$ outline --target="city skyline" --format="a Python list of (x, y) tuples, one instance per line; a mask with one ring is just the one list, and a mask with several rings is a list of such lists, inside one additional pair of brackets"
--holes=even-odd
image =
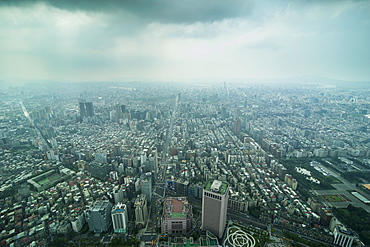
[(332, 246), (337, 243), (343, 246), (363, 247), (370, 243), (370, 232), (367, 226), (370, 219), (369, 202), (370, 170), (370, 99), (365, 87), (350, 87), (340, 83), (335, 87), (312, 84), (267, 86), (253, 85), (247, 87), (231, 84), (223, 84), (208, 88), (193, 85), (170, 87), (160, 83), (151, 86), (113, 83), (102, 86), (99, 82), (85, 85), (61, 84), (48, 87), (26, 86), (1, 89), (0, 120), (0, 201), (2, 234), (0, 239), (2, 243), (24, 246), (94, 246), (98, 243), (137, 246), (144, 243), (163, 247), (180, 246), (186, 242), (191, 246), (234, 246), (241, 242), (254, 247), (256, 242), (263, 246), (270, 242), (287, 246), (297, 241), (308, 246)]
[(0, 84), (21, 80), (80, 81), (105, 81), (150, 80), (170, 81), (235, 79), (254, 78), (286, 78), (304, 75), (318, 75), (329, 78), (350, 81), (370, 81), (368, 43), (370, 43), (370, 3), (365, 1), (235, 1), (231, 4), (221, 1), (195, 1), (173, 2), (165, 0), (151, 3), (140, 1), (129, 2), (112, 0), (107, 3), (96, 1), (45, 1), (1, 1), (0, 6), (0, 29), (2, 37), (0, 52), (2, 59), (0, 66)]

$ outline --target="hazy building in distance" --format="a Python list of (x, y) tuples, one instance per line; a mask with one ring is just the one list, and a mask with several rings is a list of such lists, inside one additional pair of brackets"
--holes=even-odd
[(94, 112), (93, 103), (91, 102), (86, 102), (85, 105), (86, 111), (86, 115), (87, 117), (91, 117), (94, 116)]
[(91, 102), (86, 102), (83, 101), (79, 102), (80, 117), (81, 121), (82, 122), (86, 121), (86, 118), (91, 117), (93, 117), (95, 115), (94, 112), (93, 103)]
[(85, 102), (79, 102), (80, 115), (81, 119), (82, 119), (82, 118), (87, 116), (85, 104)]
[(202, 230), (207, 230), (215, 235), (220, 238), (222, 237), (226, 226), (227, 210), (228, 201), (229, 195), (229, 185), (225, 182), (217, 180), (209, 180), (206, 184), (203, 190), (202, 220)]

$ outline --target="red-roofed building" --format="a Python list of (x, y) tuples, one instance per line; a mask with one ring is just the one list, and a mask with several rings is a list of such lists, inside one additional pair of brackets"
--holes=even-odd
[(175, 233), (180, 233), (184, 234), (191, 229), (192, 225), (193, 217), (192, 212), (192, 208), (188, 201), (187, 201), (186, 197), (168, 197), (164, 203), (163, 210), (162, 223), (161, 225), (162, 233), (166, 233), (170, 234)]

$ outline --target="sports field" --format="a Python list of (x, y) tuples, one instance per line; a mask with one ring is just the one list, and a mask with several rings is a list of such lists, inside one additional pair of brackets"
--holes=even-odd
[(48, 183), (50, 183), (50, 180), (47, 178), (44, 179), (37, 182), (37, 183), (42, 186)]
[(39, 181), (37, 181), (38, 184), (42, 186), (49, 183), (53, 182), (57, 180), (62, 176), (56, 173), (53, 174)]
[(349, 202), (352, 200), (349, 200), (346, 196), (342, 195), (338, 195), (340, 194), (336, 195), (322, 195), (323, 198), (328, 202)]
[(56, 173), (54, 174), (53, 174), (47, 178), (51, 181), (54, 181), (60, 178), (62, 176)]

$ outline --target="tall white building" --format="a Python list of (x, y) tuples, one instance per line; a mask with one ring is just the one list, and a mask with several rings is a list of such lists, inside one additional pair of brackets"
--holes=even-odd
[(348, 231), (343, 227), (339, 226), (337, 226), (334, 230), (334, 244), (335, 244), (341, 247), (351, 247), (355, 238), (354, 234)]
[(128, 220), (127, 207), (125, 204), (119, 203), (115, 205), (114, 206), (111, 213), (114, 231), (114, 232), (119, 233), (126, 233), (127, 231)]
[(229, 195), (229, 185), (225, 182), (217, 180), (212, 180), (208, 181), (203, 190), (202, 220), (202, 230), (208, 230), (216, 236), (222, 238), (226, 226), (227, 210)]

